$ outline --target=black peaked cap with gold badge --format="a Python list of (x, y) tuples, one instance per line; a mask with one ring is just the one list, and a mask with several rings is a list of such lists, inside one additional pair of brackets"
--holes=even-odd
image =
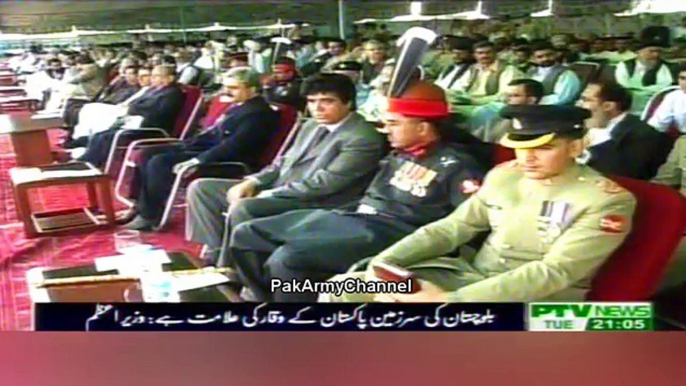
[(511, 127), (501, 140), (500, 144), (505, 147), (519, 149), (539, 147), (548, 143), (557, 137), (574, 138), (581, 138), (587, 133), (583, 121), (591, 116), (590, 111), (579, 107), (571, 106), (539, 105), (519, 105), (515, 106), (507, 106), (501, 110), (500, 117), (513, 120)]
[(356, 61), (341, 61), (332, 66), (331, 71), (353, 71), (357, 72), (362, 71), (362, 64)]

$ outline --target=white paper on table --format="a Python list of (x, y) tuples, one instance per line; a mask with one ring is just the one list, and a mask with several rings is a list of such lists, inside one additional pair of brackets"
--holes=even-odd
[(154, 267), (171, 262), (168, 256), (164, 250), (143, 250), (140, 252), (99, 258), (95, 259), (95, 267), (98, 272), (116, 270), (120, 271), (124, 270), (128, 273), (137, 272), (144, 272), (148, 270), (155, 269)]
[(197, 274), (191, 274), (174, 276), (172, 280), (172, 286), (173, 290), (179, 292), (221, 284), (229, 281), (229, 279), (224, 275), (220, 273), (201, 273)]

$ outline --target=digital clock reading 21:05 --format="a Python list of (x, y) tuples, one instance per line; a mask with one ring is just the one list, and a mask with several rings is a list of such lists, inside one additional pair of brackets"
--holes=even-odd
[(590, 318), (586, 327), (587, 331), (653, 331), (652, 318)]
[(579, 302), (575, 303), (529, 303), (528, 312), (528, 331), (651, 331), (655, 328), (653, 324), (654, 316), (653, 304), (645, 302), (619, 303), (614, 302)]

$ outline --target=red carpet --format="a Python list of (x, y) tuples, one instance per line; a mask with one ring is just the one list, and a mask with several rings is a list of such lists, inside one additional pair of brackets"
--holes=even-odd
[[(113, 235), (114, 231), (101, 231), (78, 236), (43, 238), (27, 240), (24, 236), (22, 225), (18, 223), (8, 170), (16, 165), (9, 136), (0, 135), (0, 320), (0, 330), (29, 330), (31, 323), (31, 302), (28, 295), (25, 275), (28, 269), (41, 266), (58, 267), (70, 266), (92, 262), (94, 258), (116, 254), (114, 246)], [(85, 206), (87, 196), (84, 188), (79, 187), (41, 189), (32, 194), (32, 206), (39, 210), (47, 210)], [(162, 233), (149, 233), (143, 235), (143, 242), (170, 250), (182, 250), (195, 254), (199, 252), (200, 246), (185, 241), (183, 236), (184, 222), (184, 212), (180, 209), (176, 211), (168, 230)], [(58, 131), (51, 131), (50, 136), (53, 143), (62, 134)]]

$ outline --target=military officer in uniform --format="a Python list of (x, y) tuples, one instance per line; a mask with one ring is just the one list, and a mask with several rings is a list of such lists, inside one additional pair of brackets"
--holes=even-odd
[(295, 62), (293, 59), (286, 57), (281, 57), (274, 62), (272, 77), (268, 78), (263, 87), (263, 94), (268, 102), (293, 106), (299, 111), (303, 111), (306, 105), (306, 99), (299, 93), (302, 85), (302, 80), (298, 74)]
[(285, 293), (278, 290), (271, 292), (270, 285), (272, 279), (324, 281), (335, 274), (344, 272), (350, 265), (367, 256), (377, 253), (422, 226), (446, 216), (478, 189), (483, 177), (483, 168), (459, 145), (442, 141), (442, 132), (449, 129), (445, 121), (449, 114), (444, 91), (438, 86), (423, 82), (415, 82), (398, 98), (390, 98), (385, 128), (394, 151), (381, 162), (380, 169), (361, 200), (343, 209), (330, 210), (320, 209), (290, 211), (280, 215), (249, 221), (237, 226), (233, 232), (230, 244), (232, 257), (242, 283), (252, 291), (258, 301), (316, 301), (317, 293)]
[[(420, 291), (410, 294), (367, 294), (345, 293), (339, 297), (321, 293), (320, 301), (364, 302), (369, 301), (427, 302), (513, 302), (542, 300), (555, 301), (578, 301), (584, 299), (596, 271), (621, 244), (629, 233), (636, 202), (632, 194), (592, 169), (574, 162), (583, 150), (584, 121), (590, 114), (585, 110), (569, 106), (523, 106), (505, 107), (502, 116), (513, 120), (513, 127), (501, 141), (502, 145), (516, 149), (516, 160), (498, 166), (487, 175), (482, 187), (448, 217), (425, 226), (373, 257), (365, 272), (336, 276), (332, 280), (352, 278), (375, 281), (374, 267), (383, 262), (406, 268), (415, 274), (419, 281)], [(444, 257), (486, 230), (491, 232), (484, 244), (472, 259)]]

